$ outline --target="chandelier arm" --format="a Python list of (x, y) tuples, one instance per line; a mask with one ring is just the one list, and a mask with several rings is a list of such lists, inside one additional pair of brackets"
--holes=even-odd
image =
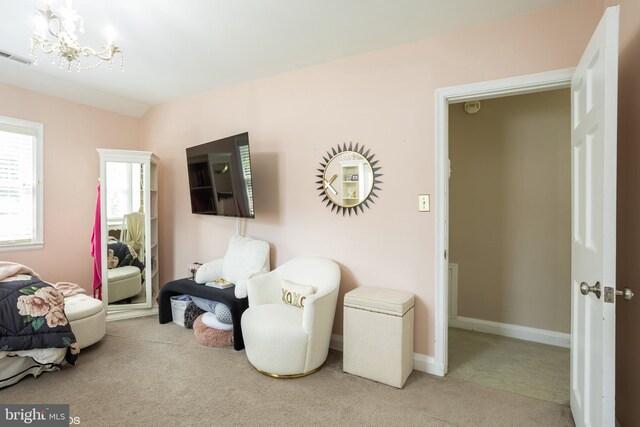
[(101, 57), (105, 55), (106, 54), (108, 54), (110, 50), (105, 47), (100, 51), (91, 50), (93, 51), (93, 55), (97, 57)]
[(81, 47), (79, 50), (82, 55), (87, 57), (92, 56), (97, 56), (97, 52), (93, 49), (89, 47)]
[(41, 43), (40, 44), (40, 45), (42, 52), (46, 54), (50, 54), (54, 52), (56, 50), (47, 42), (49, 41), (45, 41)]
[[(44, 11), (44, 15), (46, 15), (47, 23), (47, 29), (50, 34), (54, 37), (56, 38), (60, 38), (60, 34), (62, 26), (62, 24), (60, 18), (56, 15), (51, 12), (51, 10)], [(53, 25), (54, 21), (57, 22), (58, 31), (56, 32), (53, 31)]]

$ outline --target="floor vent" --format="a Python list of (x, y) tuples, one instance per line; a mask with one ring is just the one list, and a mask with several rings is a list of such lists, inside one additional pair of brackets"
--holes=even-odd
[(31, 65), (33, 62), (33, 60), (19, 56), (3, 50), (0, 50), (0, 57), (12, 60), (27, 65)]

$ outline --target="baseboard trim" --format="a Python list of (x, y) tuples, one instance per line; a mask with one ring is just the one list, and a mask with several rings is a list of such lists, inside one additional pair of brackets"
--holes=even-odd
[(335, 334), (331, 334), (330, 348), (341, 352), (343, 351), (343, 336)]
[(153, 308), (146, 309), (124, 310), (112, 312), (107, 312), (107, 321), (114, 321), (135, 318), (149, 316), (158, 314), (158, 307), (151, 307)]
[(449, 326), (461, 329), (470, 330), (504, 336), (519, 339), (566, 348), (570, 348), (570, 334), (516, 325), (463, 317), (458, 317), (454, 319), (449, 319)]
[(443, 377), (445, 376), (445, 372), (444, 365), (436, 363), (435, 357), (418, 353), (414, 353), (414, 369), (419, 371), (438, 376)]
[[(437, 364), (434, 357), (418, 353), (414, 353), (414, 370), (427, 373), (429, 374), (443, 377), (445, 375), (444, 366), (440, 364)], [(335, 334), (332, 334), (330, 344), (330, 348), (341, 352), (343, 351), (343, 336)]]

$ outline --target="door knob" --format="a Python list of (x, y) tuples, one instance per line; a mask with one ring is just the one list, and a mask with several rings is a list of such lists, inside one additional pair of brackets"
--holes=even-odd
[(628, 287), (622, 290), (617, 290), (611, 287), (605, 287), (605, 302), (610, 303), (614, 303), (615, 296), (622, 296), (625, 300), (629, 301), (633, 298), (634, 294)]
[[(625, 288), (622, 290), (616, 290), (611, 287), (605, 287), (604, 289), (605, 299), (604, 297), (605, 302), (609, 303), (613, 303), (616, 296), (622, 296), (624, 300), (630, 301), (634, 296), (634, 292), (630, 288)], [(602, 293), (601, 288), (600, 282), (596, 282), (595, 286), (590, 286), (585, 282), (580, 283), (580, 291), (583, 295), (587, 295), (591, 292), (595, 294), (598, 299), (600, 298)]]
[(615, 290), (616, 297), (617, 296), (622, 296), (624, 300), (628, 300), (627, 301), (631, 300), (634, 296), (634, 294), (632, 290), (628, 288), (626, 288), (622, 290)]
[(580, 291), (584, 296), (588, 295), (590, 291), (591, 292), (595, 294), (598, 299), (602, 296), (601, 295), (600, 282), (595, 282), (597, 283), (593, 286), (589, 286), (586, 282), (582, 282), (580, 285)]

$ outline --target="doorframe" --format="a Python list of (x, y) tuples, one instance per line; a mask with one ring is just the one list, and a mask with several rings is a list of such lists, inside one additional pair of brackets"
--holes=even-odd
[(445, 376), (448, 370), (448, 253), (445, 258), (445, 251), (448, 251), (449, 217), (448, 207), (449, 175), (448, 151), (449, 145), (449, 119), (448, 110), (449, 104), (470, 101), (526, 94), (570, 87), (575, 68), (566, 68), (557, 70), (501, 79), (440, 88), (435, 91), (435, 143), (436, 159), (435, 178), (436, 186), (434, 203), (436, 228), (435, 269), (435, 349), (433, 373), (440, 376)]

